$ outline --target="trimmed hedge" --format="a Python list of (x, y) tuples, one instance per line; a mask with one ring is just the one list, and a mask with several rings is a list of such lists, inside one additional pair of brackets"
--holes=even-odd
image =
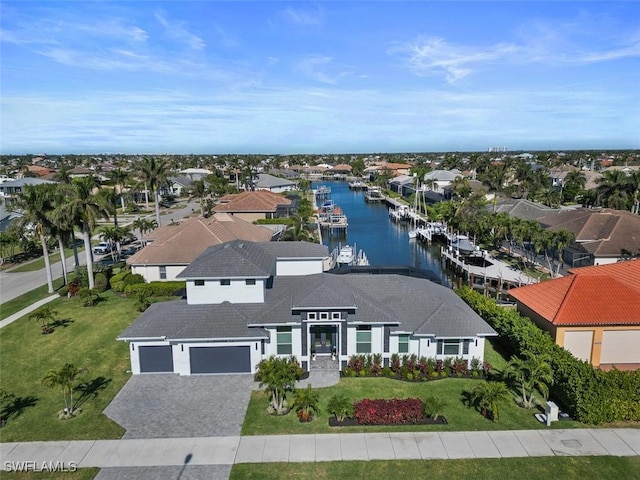
[(494, 301), (468, 287), (463, 287), (457, 290), (457, 294), (497, 331), (505, 345), (518, 355), (528, 351), (538, 355), (547, 354), (550, 358), (550, 364), (553, 370), (554, 383), (551, 388), (551, 394), (560, 401), (573, 417), (582, 422), (592, 424), (598, 424), (623, 421), (640, 421), (640, 370), (630, 371), (621, 371), (614, 369), (606, 372), (592, 367), (589, 363), (579, 360), (568, 351), (556, 345), (550, 335), (539, 328), (530, 320), (515, 311), (498, 306)]
[(186, 281), (169, 281), (165, 282), (157, 281), (156, 282), (128, 285), (124, 287), (124, 292), (127, 297), (141, 297), (145, 298), (150, 297), (156, 297), (173, 296), (179, 293), (186, 288)]

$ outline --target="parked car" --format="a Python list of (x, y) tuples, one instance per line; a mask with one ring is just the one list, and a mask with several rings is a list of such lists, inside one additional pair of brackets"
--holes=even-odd
[(98, 245), (93, 248), (93, 253), (96, 254), (102, 255), (110, 253), (112, 251), (112, 247), (110, 243), (108, 242), (100, 242)]

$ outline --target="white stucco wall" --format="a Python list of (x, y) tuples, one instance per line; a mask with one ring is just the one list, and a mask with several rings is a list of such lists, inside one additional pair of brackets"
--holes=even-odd
[[(308, 359), (308, 355), (303, 359), (301, 332), (301, 325), (291, 325), (292, 329), (291, 333), (292, 335), (292, 355), (296, 356), (299, 361)], [(267, 358), (272, 355), (279, 356), (277, 352), (277, 336), (276, 338), (277, 331), (276, 327), (266, 327), (265, 330), (269, 331), (270, 341), (265, 344), (265, 353), (264, 358)], [(282, 356), (289, 356), (287, 355), (279, 355)]]
[(132, 273), (142, 275), (145, 279), (146, 282), (157, 281), (165, 281), (176, 280), (176, 276), (184, 270), (187, 265), (174, 265), (166, 266), (166, 279), (160, 279), (160, 266), (156, 265), (132, 265)]
[(278, 259), (276, 263), (276, 276), (288, 276), (309, 275), (323, 272), (323, 261), (321, 260), (283, 259)]
[(245, 279), (231, 279), (231, 284), (227, 286), (222, 286), (219, 280), (206, 280), (204, 286), (196, 286), (194, 280), (187, 281), (187, 304), (219, 304), (227, 301), (231, 303), (264, 303), (265, 279), (256, 279), (255, 285), (246, 285)]

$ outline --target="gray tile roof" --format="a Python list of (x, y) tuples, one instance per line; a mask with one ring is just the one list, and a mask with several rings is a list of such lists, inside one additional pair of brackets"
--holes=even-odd
[(179, 274), (177, 278), (233, 278), (237, 277), (256, 278), (271, 276), (275, 271), (275, 263), (277, 259), (294, 258), (324, 258), (329, 256), (328, 247), (310, 242), (251, 242), (239, 240), (234, 240), (221, 245), (211, 246), (195, 259), (188, 268)]
[(217, 305), (188, 305), (185, 300), (154, 303), (128, 328), (119, 337), (120, 339), (153, 338), (165, 337), (170, 340), (189, 339), (210, 339), (253, 338), (268, 337), (267, 333), (259, 328), (249, 328), (247, 324), (249, 319), (258, 312), (259, 307), (247, 305), (233, 305), (227, 302)]
[(258, 175), (258, 179), (256, 185), (257, 188), (267, 188), (284, 187), (293, 186), (297, 184), (289, 180), (272, 175), (262, 173)]
[(258, 278), (271, 276), (275, 266), (273, 258), (265, 254), (259, 243), (236, 240), (223, 244), (210, 247), (200, 255), (185, 269), (176, 277), (185, 279), (204, 278)]

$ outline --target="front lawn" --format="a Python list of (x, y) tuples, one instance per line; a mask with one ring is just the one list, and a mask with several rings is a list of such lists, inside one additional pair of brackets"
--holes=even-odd
[[(500, 419), (497, 423), (486, 419), (476, 410), (467, 406), (463, 403), (462, 391), (470, 390), (482, 380), (451, 378), (427, 382), (406, 382), (384, 378), (342, 378), (336, 386), (317, 389), (320, 399), (320, 413), (309, 423), (300, 423), (294, 411), (284, 416), (268, 416), (265, 411), (268, 403), (268, 394), (264, 391), (253, 391), (242, 429), (242, 435), (297, 434), (310, 433), (416, 431), (466, 431), (528, 429), (540, 428), (541, 424), (534, 418), (534, 413), (541, 411), (534, 409), (528, 410), (518, 407), (514, 400), (500, 409)], [(327, 411), (327, 402), (335, 394), (343, 394), (353, 400), (385, 398), (425, 398), (431, 396), (436, 396), (444, 400), (447, 405), (442, 409), (449, 425), (364, 426), (344, 427), (329, 427), (327, 419), (331, 416)], [(564, 421), (554, 423), (552, 428), (569, 428), (583, 425), (576, 422)], [(286, 397), (291, 400), (292, 394)]]
[[(514, 399), (500, 409), (500, 419), (497, 423), (486, 419), (475, 409), (468, 407), (463, 401), (463, 391), (472, 389), (484, 380), (460, 378), (450, 378), (426, 382), (407, 382), (384, 378), (342, 378), (336, 386), (317, 389), (320, 399), (320, 414), (315, 416), (311, 423), (300, 423), (294, 411), (280, 417), (267, 415), (265, 411), (268, 403), (268, 397), (265, 391), (253, 391), (242, 430), (243, 435), (318, 433), (395, 431), (441, 431), (534, 429), (543, 427), (534, 417), (535, 413), (543, 412), (542, 408), (529, 410), (518, 407)], [(337, 394), (343, 394), (352, 400), (384, 398), (423, 398), (437, 396), (445, 402), (443, 413), (449, 425), (368, 426), (340, 427), (328, 427), (328, 418), (332, 415), (327, 412), (328, 399)], [(485, 360), (490, 363), (494, 374), (502, 373), (508, 362), (500, 352), (497, 340), (492, 340), (485, 343)], [(577, 422), (564, 421), (554, 423), (551, 428), (572, 428), (585, 426)], [(287, 396), (288, 401), (292, 401), (293, 395), (289, 392)]]
[[(1, 442), (50, 440), (121, 438), (124, 430), (101, 413), (113, 397), (122, 387), (129, 377), (130, 364), (127, 344), (115, 339), (139, 314), (134, 307), (135, 300), (119, 297), (110, 291), (101, 294), (104, 300), (94, 307), (82, 307), (83, 300), (79, 298), (53, 300), (49, 305), (59, 312), (59, 319), (69, 321), (65, 326), (58, 326), (51, 335), (42, 335), (40, 324), (24, 317), (0, 330), (0, 387), (15, 395), (18, 401), (6, 425), (0, 429)], [(76, 418), (69, 420), (58, 420), (58, 412), (65, 406), (60, 388), (50, 389), (40, 383), (49, 369), (58, 369), (68, 362), (88, 370), (79, 379), (86, 384), (83, 392), (75, 392), (74, 396), (81, 404), (82, 411)]]
[(610, 457), (548, 457), (524, 458), (434, 460), (324, 462), (310, 463), (279, 463), (237, 464), (232, 467), (230, 479), (235, 480), (257, 479), (261, 480), (314, 479), (349, 479), (384, 480), (392, 478), (443, 480), (470, 480), (485, 479), (520, 480), (524, 478), (542, 479), (583, 480), (636, 479), (640, 478), (640, 457)]
[[(42, 299), (46, 298), (52, 294), (48, 294), (48, 287), (46, 284), (46, 280), (43, 273), (43, 281), (45, 284), (4, 303), (0, 306), (0, 320), (4, 319)], [(53, 281), (54, 290), (57, 290), (65, 285), (62, 278), (58, 278)]]

